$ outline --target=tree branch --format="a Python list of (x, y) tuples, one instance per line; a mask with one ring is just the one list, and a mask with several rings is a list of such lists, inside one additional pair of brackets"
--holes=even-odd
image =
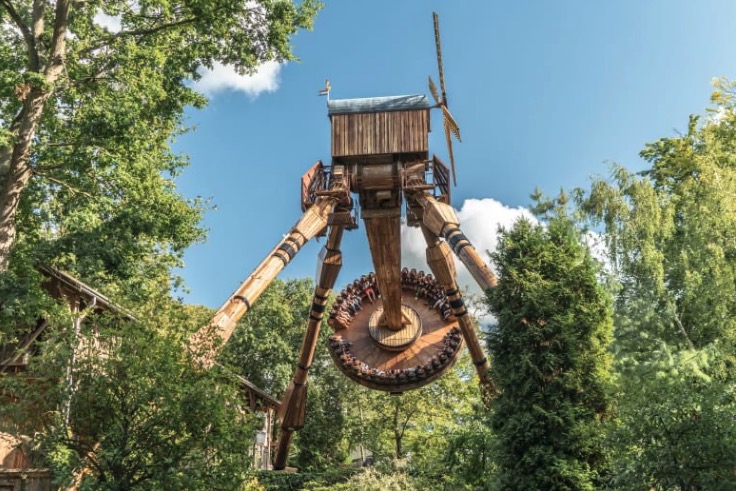
[(191, 17), (185, 19), (144, 29), (138, 29), (126, 31), (120, 31), (105, 37), (103, 37), (95, 44), (91, 44), (89, 45), (78, 53), (78, 57), (84, 57), (96, 50), (107, 46), (114, 41), (123, 37), (130, 36), (141, 36), (155, 33), (166, 29), (173, 28), (192, 23), (199, 19), (196, 17)]
[(55, 83), (64, 66), (66, 42), (66, 36), (68, 25), (69, 12), (71, 7), (71, 0), (57, 0), (55, 13), (53, 34), (48, 62), (45, 72), (47, 81), (51, 83)]
[(30, 63), (29, 69), (32, 71), (39, 71), (39, 59), (34, 37), (28, 25), (24, 23), (23, 19), (11, 3), (10, 0), (0, 0), (0, 5), (6, 9), (14, 23), (22, 33), (24, 39), (28, 49)]
[(22, 357), (28, 350), (31, 345), (46, 327), (48, 324), (44, 319), (30, 335), (26, 337), (16, 349), (16, 352), (7, 359), (1, 362), (0, 363), (0, 373), (5, 372), (8, 367)]
[(46, 4), (45, 0), (34, 0), (32, 14), (32, 35), (37, 57), (37, 62), (39, 66), (38, 70), (40, 70), (40, 59), (41, 56), (38, 52), (38, 43), (41, 39), (44, 29), (44, 19)]
[(690, 338), (682, 323), (681, 318), (683, 314), (682, 312), (679, 316), (677, 315), (674, 316), (675, 322), (677, 325), (681, 333), (685, 338), (689, 345), (691, 349), (695, 350), (697, 348), (696, 347)]
[(77, 489), (85, 475), (89, 473), (91, 474), (90, 467), (93, 467), (98, 473), (101, 479), (105, 480), (105, 471), (95, 457), (95, 453), (100, 447), (100, 443), (96, 442), (90, 450), (88, 450), (70, 439), (66, 439), (65, 442), (66, 446), (78, 454), (82, 467), (76, 469), (72, 474), (72, 485), (68, 489)]
[(44, 178), (67, 189), (75, 194), (80, 194), (91, 199), (96, 199), (91, 194), (85, 191), (80, 190), (65, 182), (52, 177), (40, 171), (36, 170), (32, 170), (33, 174)]
[(101, 80), (113, 80), (113, 77), (106, 76), (116, 67), (116, 61), (112, 58), (97, 70), (96, 73), (77, 79), (72, 79), (68, 77), (66, 79), (68, 83), (58, 85), (56, 91), (62, 91), (67, 90), (71, 86), (77, 86), (86, 83), (94, 83)]
[(100, 43), (94, 46), (90, 46), (85, 52), (89, 52), (107, 45), (111, 42), (122, 37), (134, 36), (142, 36), (154, 34), (160, 31), (193, 23), (199, 18), (195, 17), (190, 17), (181, 20), (144, 29), (137, 29), (124, 31), (120, 31), (102, 39)]

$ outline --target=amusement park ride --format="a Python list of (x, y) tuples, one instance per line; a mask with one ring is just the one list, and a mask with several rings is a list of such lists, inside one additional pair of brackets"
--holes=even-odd
[[(320, 254), (318, 275), (305, 333), (293, 380), (283, 399), (279, 415), (281, 428), (274, 468), (284, 469), (293, 433), (304, 426), (308, 375), (330, 293), (343, 263), (340, 248), (343, 231), (357, 229), (357, 208), (363, 218), (375, 272), (375, 286), (381, 296), (363, 302), (364, 308), (353, 312), (346, 323), (330, 323), (334, 330), (328, 349), (338, 368), (348, 377), (365, 387), (396, 393), (420, 387), (438, 378), (453, 365), (464, 339), (479, 375), (482, 390), (491, 395), (495, 390), (487, 373), (488, 363), (458, 287), (452, 252), (463, 262), (483, 291), (495, 287), (497, 280), (460, 229), (458, 218), (450, 203), (450, 173), (455, 182), (455, 165), (451, 138), (460, 139), (459, 127), (449, 111), (442, 62), (438, 16), (433, 14), (439, 77), (439, 93), (430, 76), (429, 85), (434, 105), (423, 94), (359, 99), (327, 100), (328, 114), (331, 121), (331, 166), (318, 161), (302, 178), (302, 217), (215, 314), (211, 323), (193, 335), (191, 343), (203, 349), (202, 363), (213, 364), (218, 348), (230, 338), (237, 323), (279, 273), (312, 237), (327, 235), (327, 242)], [(408, 226), (420, 227), (427, 243), (426, 256), (431, 273), (423, 281), (442, 295), (449, 308), (445, 315), (419, 298), (402, 277), (400, 231), (403, 206)], [(441, 110), (452, 172), (434, 155), (430, 158), (428, 143), (431, 109)], [(358, 297), (367, 293), (358, 289)]]

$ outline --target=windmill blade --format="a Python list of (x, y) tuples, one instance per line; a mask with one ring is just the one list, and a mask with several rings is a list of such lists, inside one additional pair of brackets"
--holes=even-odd
[(462, 142), (462, 138), (461, 138), (459, 126), (450, 112), (445, 105), (442, 105), (441, 108), (443, 112), (445, 127), (449, 128), (449, 129), (459, 142)]
[(440, 33), (439, 22), (439, 17), (437, 13), (433, 11), (433, 18), (436, 49), (439, 77), (441, 96), (441, 100), (438, 96), (437, 89), (430, 76), (429, 81), (429, 88), (437, 104), (442, 110), (444, 127), (454, 186), (458, 185), (457, 184), (453, 147), (452, 144), (452, 134), (458, 141), (462, 142), (459, 126), (450, 112), (447, 107), (447, 99), (442, 58)]
[(454, 156), (451, 134), (451, 130), (448, 124), (448, 120), (444, 119), (445, 124), (444, 124), (447, 146), (450, 159), (452, 175), (453, 179), (453, 183), (456, 187), (457, 185)]
[(436, 86), (431, 77), (428, 77), (428, 83), (430, 92), (432, 95), (434, 99), (436, 104), (439, 105), (441, 104), (438, 91)]
[(442, 98), (442, 104), (446, 106), (447, 102), (445, 84), (443, 67), (442, 58), (440, 37), (439, 22), (439, 18), (437, 13), (433, 11), (433, 16), (435, 37), (437, 57), (438, 67), (440, 86)]

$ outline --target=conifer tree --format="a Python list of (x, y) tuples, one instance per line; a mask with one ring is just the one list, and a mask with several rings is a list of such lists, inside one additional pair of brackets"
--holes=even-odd
[(596, 266), (571, 220), (557, 216), (545, 227), (522, 220), (504, 234), (493, 258), (500, 272), (500, 284), (487, 296), (491, 309), (498, 319), (498, 327), (489, 335), (489, 346), (493, 359), (493, 377), (502, 392), (495, 403), (491, 421), (496, 434), (498, 474), (495, 484), (498, 489), (592, 490), (598, 487), (605, 462), (601, 421), (607, 414), (609, 403), (606, 392), (609, 375), (609, 363), (606, 348), (612, 329), (611, 301), (596, 279)]

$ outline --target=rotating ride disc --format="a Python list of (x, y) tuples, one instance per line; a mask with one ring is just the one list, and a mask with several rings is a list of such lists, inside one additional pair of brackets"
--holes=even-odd
[(383, 305), (380, 297), (372, 300), (358, 284), (367, 284), (365, 275), (362, 282), (358, 279), (339, 295), (331, 313), (329, 323), (335, 331), (329, 339), (329, 351), (334, 362), (345, 375), (354, 381), (369, 388), (397, 393), (421, 387), (437, 379), (453, 365), (462, 347), (462, 336), (456, 319), (451, 314), (445, 295), (430, 275), (424, 276), (422, 272), (414, 274), (422, 279), (417, 282), (408, 275), (403, 275), (401, 298), (403, 323), (401, 329), (393, 330), (381, 324)]

